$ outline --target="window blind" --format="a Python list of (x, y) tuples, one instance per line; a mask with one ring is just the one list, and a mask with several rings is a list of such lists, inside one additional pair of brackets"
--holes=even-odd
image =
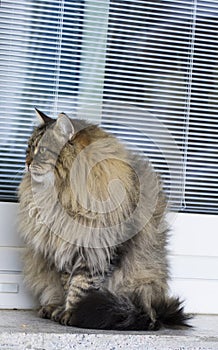
[(15, 200), (17, 187), (20, 180), (19, 170), (24, 168), (24, 153), (26, 138), (30, 133), (34, 120), (33, 105), (52, 115), (64, 111), (81, 117), (99, 121), (102, 126), (119, 137), (131, 147), (150, 159), (156, 169), (162, 174), (165, 187), (176, 209), (190, 212), (209, 213), (218, 213), (218, 141), (218, 113), (217, 19), (218, 7), (217, 1), (197, 0), (117, 1), (113, 0), (85, 1), (25, 1), (19, 2), (2, 0), (1, 9), (1, 77), (0, 85), (2, 98), (0, 156), (1, 161), (0, 188), (1, 200)]
[[(217, 21), (218, 5), (217, 1), (115, 1), (111, 0), (108, 30), (108, 52), (106, 66), (104, 98), (120, 101), (130, 102), (137, 107), (134, 119), (132, 110), (128, 113), (110, 121), (110, 128), (127, 139), (134, 146), (143, 149), (144, 154), (149, 156), (157, 170), (161, 172), (165, 181), (181, 210), (196, 212), (218, 212), (218, 189), (217, 185), (218, 171), (218, 128), (217, 120), (218, 94), (217, 85), (218, 81), (217, 50)], [(151, 127), (156, 134), (157, 140), (151, 134)], [(123, 124), (128, 124), (128, 128), (121, 129)], [(146, 136), (150, 137), (150, 142), (146, 141)], [(154, 141), (158, 147), (154, 148)]]
[(1, 164), (0, 175), (0, 199), (9, 201), (17, 199), (17, 188), (24, 170), (24, 165), (26, 142), (31, 132), (34, 122), (34, 115), (33, 110), (35, 106), (51, 114), (56, 114), (58, 108), (72, 109), (78, 92), (79, 72), (81, 49), (82, 28), (84, 5), (84, 1), (56, 1), (46, 0), (36, 2), (28, 0), (20, 1), (2, 0), (0, 10), (0, 43), (1, 47), (0, 56), (0, 86), (1, 106), (0, 129), (0, 160)]

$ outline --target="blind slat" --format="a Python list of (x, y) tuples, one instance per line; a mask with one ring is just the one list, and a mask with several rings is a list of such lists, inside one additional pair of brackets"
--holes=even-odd
[(84, 118), (99, 122), (104, 128), (118, 137), (132, 149), (149, 158), (157, 171), (163, 174), (164, 185), (176, 207), (186, 211), (213, 213), (218, 212), (217, 197), (218, 180), (217, 157), (218, 148), (217, 135), (218, 96), (217, 25), (218, 6), (216, 1), (196, 0), (195, 4), (184, 0), (169, 1), (133, 0), (120, 1), (110, 0), (110, 7), (107, 0), (93, 1), (54, 1), (46, 0), (42, 2), (3, 0), (0, 9), (0, 91), (1, 97), (0, 142), (0, 199), (5, 200), (15, 200), (17, 187), (25, 167), (25, 153), (26, 143), (35, 122), (34, 105), (51, 115), (61, 111), (81, 116), (84, 109)]

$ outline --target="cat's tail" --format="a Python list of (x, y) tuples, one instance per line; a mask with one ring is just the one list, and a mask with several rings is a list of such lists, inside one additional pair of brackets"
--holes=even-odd
[(155, 303), (152, 307), (156, 315), (155, 320), (151, 320), (150, 316), (144, 311), (131, 302), (130, 299), (123, 297), (118, 297), (107, 291), (92, 291), (84, 297), (78, 304), (74, 312), (75, 326), (83, 328), (111, 330), (157, 330), (162, 327), (173, 328), (191, 327), (186, 323), (191, 317), (183, 313), (183, 308), (179, 299), (171, 298)]

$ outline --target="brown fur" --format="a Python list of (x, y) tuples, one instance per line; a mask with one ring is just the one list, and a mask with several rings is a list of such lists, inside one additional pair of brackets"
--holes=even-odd
[(25, 174), (19, 188), (20, 204), (20, 232), (26, 244), (26, 251), (24, 261), (24, 273), (27, 284), (42, 306), (40, 313), (42, 317), (50, 318), (63, 324), (78, 325), (77, 306), (93, 290), (108, 291), (122, 300), (126, 298), (146, 314), (150, 321), (146, 326), (136, 326), (146, 329), (157, 322), (157, 312), (154, 305), (168, 299), (168, 269), (166, 249), (167, 229), (165, 221), (166, 201), (159, 179), (148, 162), (128, 151), (117, 139), (100, 128), (82, 121), (70, 120), (63, 113), (56, 121), (52, 120), (35, 129), (29, 143), (27, 154), (27, 163), (30, 171)]

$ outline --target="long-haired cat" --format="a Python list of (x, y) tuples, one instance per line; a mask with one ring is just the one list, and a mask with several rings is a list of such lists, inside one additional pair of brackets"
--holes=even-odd
[(20, 231), (26, 245), (24, 260), (24, 272), (26, 283), (40, 302), (41, 307), (39, 313), (41, 317), (48, 318), (66, 325), (88, 328), (126, 330), (158, 330), (161, 326), (172, 327), (186, 326), (188, 317), (184, 313), (179, 299), (168, 296), (167, 227), (164, 219), (166, 211), (166, 200), (159, 178), (147, 161), (126, 149), (120, 141), (97, 126), (81, 120), (71, 119), (63, 113), (55, 120), (36, 110), (41, 120), (40, 126), (35, 129), (29, 140), (26, 157), (27, 171), (19, 187), (20, 208), (19, 215)]

